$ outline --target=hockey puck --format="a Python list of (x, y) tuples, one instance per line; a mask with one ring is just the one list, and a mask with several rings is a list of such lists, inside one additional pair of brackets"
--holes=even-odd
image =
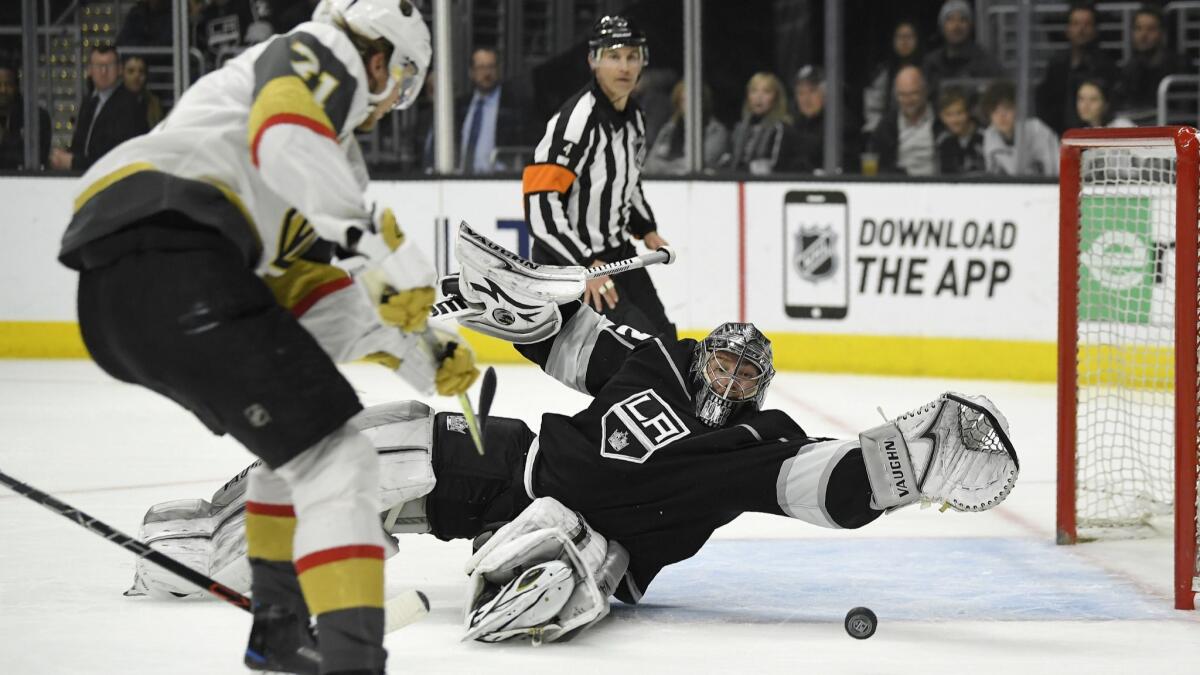
[(846, 632), (852, 637), (856, 639), (866, 639), (871, 637), (875, 633), (878, 622), (877, 617), (871, 609), (864, 607), (855, 607), (848, 612), (845, 618), (844, 624)]

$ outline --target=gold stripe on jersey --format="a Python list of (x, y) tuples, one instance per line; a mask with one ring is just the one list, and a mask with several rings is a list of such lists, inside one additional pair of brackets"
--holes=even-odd
[(258, 145), (262, 134), (274, 124), (293, 124), (306, 127), (336, 142), (336, 133), (333, 124), (323, 108), (315, 101), (312, 93), (301, 78), (295, 75), (285, 75), (272, 79), (263, 86), (256, 97), (250, 111), (247, 140), (254, 165), (258, 166)]
[(299, 581), (310, 612), (315, 615), (352, 608), (383, 608), (384, 582), (383, 577), (384, 557), (382, 547), (361, 545), (339, 547), (300, 557), (295, 563)]
[(247, 557), (276, 562), (291, 562), (293, 555), (293, 543), (296, 524), (296, 516), (274, 515), (254, 512), (247, 507), (245, 526), (246, 527)]
[(281, 274), (277, 276), (265, 275), (263, 279), (279, 304), (297, 316), (301, 315), (318, 300), (331, 292), (350, 286), (353, 282), (346, 271), (333, 265), (299, 259), (295, 261)]
[(97, 194), (133, 174), (144, 171), (156, 171), (156, 167), (148, 162), (136, 162), (121, 167), (100, 178), (92, 183), (75, 199), (73, 212), (77, 212), (91, 199)]

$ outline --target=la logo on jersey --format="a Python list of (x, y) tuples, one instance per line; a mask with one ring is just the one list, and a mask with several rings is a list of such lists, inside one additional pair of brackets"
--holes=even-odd
[(643, 464), (654, 452), (671, 443), (690, 434), (680, 418), (659, 396), (654, 390), (649, 389), (633, 395), (612, 406), (602, 418), (601, 453), (603, 457)]

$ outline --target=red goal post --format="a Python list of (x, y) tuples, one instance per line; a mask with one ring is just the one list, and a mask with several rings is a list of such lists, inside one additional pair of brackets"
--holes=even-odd
[(1068, 545), (1109, 530), (1143, 525), (1155, 514), (1173, 510), (1175, 607), (1195, 610), (1198, 577), (1197, 542), (1197, 436), (1197, 322), (1197, 235), (1200, 145), (1196, 130), (1189, 127), (1070, 130), (1063, 137), (1060, 160), (1060, 239), (1059, 262), (1057, 542)]

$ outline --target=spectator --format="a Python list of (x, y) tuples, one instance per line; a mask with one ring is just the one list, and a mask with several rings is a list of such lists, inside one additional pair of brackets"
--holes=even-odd
[(128, 56), (124, 61), (123, 78), (123, 86), (137, 97), (140, 104), (145, 108), (148, 127), (153, 128), (164, 116), (160, 98), (146, 87), (147, 73), (147, 66), (145, 60), (140, 56)]
[[(490, 173), (495, 171), (523, 167), (528, 159), (523, 153), (513, 156), (513, 150), (526, 148), (529, 144), (525, 123), (528, 107), (517, 94), (515, 87), (501, 84), (499, 80), (500, 67), (497, 49), (490, 47), (481, 47), (474, 50), (470, 59), (469, 76), (473, 86), (472, 93), (459, 98), (456, 104), (456, 117), (459, 134), (458, 166), (463, 173)], [(509, 157), (494, 157), (494, 150), (508, 149)]]
[(1135, 113), (1146, 121), (1154, 120), (1157, 108), (1157, 91), (1160, 81), (1168, 75), (1186, 72), (1186, 64), (1177, 54), (1168, 48), (1161, 11), (1153, 5), (1144, 4), (1134, 14), (1130, 58), (1122, 64), (1115, 99), (1122, 109)]
[(169, 46), (173, 44), (173, 28), (171, 4), (169, 0), (140, 0), (128, 13), (118, 35), (116, 42), (118, 46)]
[(949, 79), (964, 78), (993, 78), (1003, 75), (1003, 70), (993, 55), (975, 43), (972, 38), (973, 14), (971, 6), (964, 0), (947, 0), (940, 9), (938, 20), (945, 45), (925, 56), (922, 69), (930, 91), (936, 96), (940, 93), (941, 83)]
[(220, 67), (228, 56), (238, 53), (245, 42), (246, 29), (256, 20), (249, 4), (251, 0), (212, 0), (209, 4), (198, 12), (194, 19), (197, 45), (206, 52), (210, 64), (214, 67)]
[(671, 99), (671, 90), (680, 77), (672, 68), (648, 68), (639, 79), (633, 94), (637, 99), (645, 117), (646, 134), (648, 147), (653, 145), (663, 125), (672, 117), (674, 110)]
[(907, 65), (920, 65), (919, 37), (914, 22), (902, 21), (896, 25), (893, 34), (892, 51), (887, 59), (877, 67), (871, 81), (863, 90), (864, 120), (863, 132), (868, 134), (874, 131), (880, 120), (891, 108), (894, 100), (893, 87), (895, 77), (899, 69)]
[(735, 127), (732, 140), (732, 153), (729, 168), (734, 171), (744, 171), (759, 175), (797, 170), (798, 150), (791, 118), (787, 111), (786, 95), (782, 83), (773, 73), (759, 72), (753, 75), (747, 83), (745, 100), (741, 119)]
[[(685, 151), (684, 122), (686, 115), (686, 90), (681, 80), (673, 88), (671, 94), (673, 114), (661, 128), (648, 154), (646, 162), (646, 174), (682, 175), (689, 172)], [(708, 169), (715, 168), (729, 152), (729, 131), (712, 116), (712, 90), (706, 85), (702, 89), (703, 148), (702, 167)]]
[(938, 114), (944, 129), (937, 138), (938, 173), (944, 175), (982, 174), (986, 168), (983, 150), (983, 136), (970, 112), (970, 97), (964, 89), (948, 87), (943, 90), (938, 99)]
[(876, 153), (879, 159), (879, 171), (885, 173), (902, 173), (912, 176), (928, 176), (936, 174), (935, 140), (940, 130), (940, 124), (929, 104), (926, 85), (921, 69), (912, 65), (902, 67), (896, 75), (893, 87), (897, 110), (882, 119), (869, 140), (869, 151)]
[[(983, 108), (991, 123), (984, 133), (984, 154), (988, 173), (1011, 176), (1058, 176), (1058, 138), (1050, 127), (1034, 116), (1021, 121), (1019, 131), (1016, 118), (1016, 87), (1010, 80), (999, 80), (988, 87), (983, 96)], [(1019, 139), (1022, 152), (1021, 166), (1017, 166), (1016, 144)]]
[(39, 169), (47, 162), (50, 153), (51, 121), (47, 112), (39, 106), (39, 140), (36, 166), (26, 167), (25, 158), (25, 146), (24, 103), (19, 88), (17, 71), (15, 67), (5, 64), (0, 64), (0, 169), (17, 169), (22, 168)]
[[(799, 70), (794, 78), (793, 91), (797, 113), (794, 124), (797, 140), (797, 154), (796, 171), (823, 173), (825, 129), (825, 83), (823, 69), (814, 65), (806, 65)], [(841, 167), (847, 167), (859, 155), (857, 139), (858, 135), (858, 125), (846, 112), (843, 116), (843, 129)]]
[(97, 46), (89, 54), (88, 74), (92, 84), (92, 92), (81, 103), (69, 152), (56, 148), (51, 151), (51, 165), (57, 169), (86, 170), (99, 158), (124, 141), (147, 132), (148, 128), (145, 110), (134, 95), (120, 84), (116, 49), (110, 46)]
[(1096, 79), (1089, 79), (1081, 83), (1076, 94), (1076, 111), (1082, 125), (1089, 128), (1106, 127), (1132, 127), (1136, 125), (1126, 117), (1114, 115), (1111, 109), (1106, 84)]
[(1089, 3), (1075, 2), (1069, 11), (1066, 32), (1070, 48), (1051, 59), (1044, 76), (1036, 90), (1037, 115), (1059, 136), (1065, 129), (1079, 125), (1074, 98), (1080, 83), (1087, 78), (1099, 78), (1108, 82), (1116, 81), (1118, 71), (1111, 58), (1101, 51), (1097, 38), (1096, 24), (1097, 16), (1095, 8)]

